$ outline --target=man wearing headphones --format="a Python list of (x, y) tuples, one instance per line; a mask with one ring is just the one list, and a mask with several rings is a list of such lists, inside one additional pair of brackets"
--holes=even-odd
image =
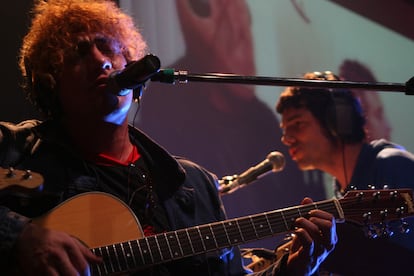
[[(365, 120), (359, 101), (355, 98), (349, 90), (339, 89), (289, 87), (282, 92), (276, 106), (276, 110), (281, 116), (281, 127), (283, 131), (282, 141), (289, 149), (289, 154), (302, 170), (320, 170), (329, 174), (334, 177), (334, 189), (336, 198), (342, 198), (350, 190), (382, 189), (386, 187), (393, 189), (414, 187), (414, 155), (408, 152), (402, 147), (383, 139), (367, 142), (364, 128)], [(399, 228), (401, 221), (394, 225), (395, 221), (374, 227), (359, 227), (348, 222), (337, 225), (339, 241), (335, 250), (321, 266), (321, 270), (340, 275), (405, 275), (412, 274), (414, 255), (414, 233), (402, 233)], [(328, 71), (323, 73), (317, 72), (304, 74), (304, 79), (323, 80), (340, 80), (335, 75)]]

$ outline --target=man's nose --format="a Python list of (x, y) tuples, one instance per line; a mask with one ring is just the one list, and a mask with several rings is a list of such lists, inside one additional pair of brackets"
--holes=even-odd
[(100, 69), (109, 70), (111, 70), (113, 67), (113, 63), (110, 58), (101, 52), (96, 46), (97, 45), (93, 45), (91, 49), (91, 57), (95, 60), (98, 65)]
[(113, 66), (111, 61), (107, 59), (103, 59), (102, 62), (102, 69), (107, 70), (113, 69), (112, 68)]

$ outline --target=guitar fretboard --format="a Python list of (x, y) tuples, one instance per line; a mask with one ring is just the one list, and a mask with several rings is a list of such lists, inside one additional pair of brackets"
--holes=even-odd
[(296, 218), (306, 216), (311, 210), (320, 209), (328, 212), (332, 214), (337, 218), (343, 218), (342, 210), (337, 200), (326, 200), (315, 203), (277, 210), (249, 216), (187, 228), (155, 235), (136, 240), (132, 240), (96, 248), (92, 249), (93, 253), (103, 258), (103, 262), (97, 265), (92, 268), (92, 275), (106, 275), (118, 272), (127, 271), (133, 271), (137, 269), (169, 261), (229, 247), (291, 231)]

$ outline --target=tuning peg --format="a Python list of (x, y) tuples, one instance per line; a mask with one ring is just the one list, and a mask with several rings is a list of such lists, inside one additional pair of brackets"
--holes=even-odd
[(387, 219), (388, 214), (388, 210), (386, 209), (381, 211), (380, 210), (380, 214), (381, 218), (383, 221)]
[(364, 196), (364, 192), (360, 191), (362, 192), (358, 192), (356, 195), (357, 198), (358, 196), (358, 200), (362, 200)]
[(400, 206), (402, 207), (398, 207), (395, 212), (396, 212), (397, 215), (401, 217), (402, 216), (405, 214), (406, 210), (404, 206)]
[(394, 235), (394, 231), (392, 231), (388, 223), (381, 223), (379, 228), (380, 230), (380, 236), (383, 238), (388, 238)]
[(367, 228), (367, 232), (366, 234), (369, 239), (374, 239), (378, 238), (377, 228), (374, 226), (368, 225)]
[(371, 219), (372, 213), (370, 212), (365, 213), (363, 214), (364, 222), (365, 224), (369, 224), (369, 223)]
[(383, 189), (385, 190), (389, 189), (389, 187), (386, 183), (384, 186), (383, 184)]
[(23, 173), (23, 178), (27, 180), (27, 179), (31, 179), (32, 177), (32, 175), (31, 170), (26, 170), (24, 174)]
[(380, 236), (383, 237), (387, 238), (393, 236), (394, 234), (394, 233), (391, 229), (389, 225), (386, 223), (381, 223), (381, 228), (380, 226), (381, 231)]
[(372, 190), (375, 190), (377, 188), (373, 185), (368, 185), (368, 188)]
[(390, 197), (391, 199), (395, 199), (398, 198), (398, 192), (394, 190), (390, 192)]
[(9, 167), (9, 168), (7, 172), (6, 176), (10, 178), (13, 177), (17, 176), (16, 175), (14, 171), (14, 168), (13, 167)]
[(410, 231), (411, 230), (409, 224), (403, 219), (401, 219), (400, 232), (404, 234), (408, 234)]
[(377, 191), (372, 194), (372, 195), (374, 199), (375, 200), (379, 200), (380, 198), (381, 192), (379, 191)]

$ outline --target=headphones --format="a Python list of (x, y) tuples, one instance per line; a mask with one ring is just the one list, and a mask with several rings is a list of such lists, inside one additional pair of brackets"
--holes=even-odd
[[(329, 99), (327, 101), (324, 121), (328, 131), (331, 136), (345, 143), (360, 142), (365, 136), (364, 128), (365, 120), (359, 100), (355, 97), (349, 89), (324, 89), (327, 91)], [(329, 71), (322, 72), (324, 73), (316, 72), (313, 73), (317, 79), (326, 80), (339, 80), (341, 79)]]

